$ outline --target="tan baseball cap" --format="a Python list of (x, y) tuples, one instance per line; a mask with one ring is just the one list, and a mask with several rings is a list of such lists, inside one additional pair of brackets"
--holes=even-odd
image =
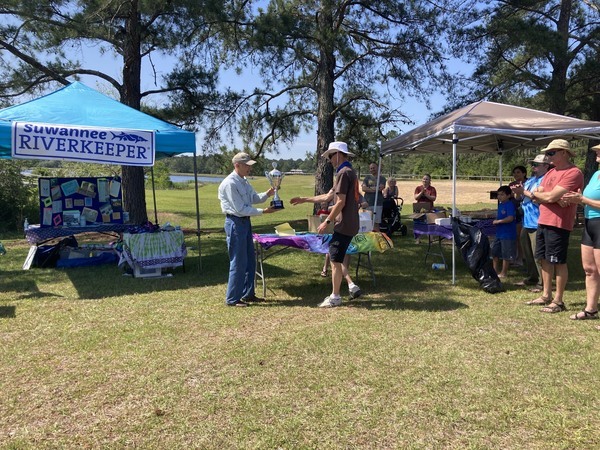
[(257, 162), (251, 158), (250, 155), (244, 152), (240, 152), (235, 155), (232, 160), (233, 163), (240, 163), (248, 165), (253, 165)]
[(551, 164), (546, 160), (546, 155), (542, 154), (538, 154), (534, 159), (529, 160), (529, 163), (547, 164)]

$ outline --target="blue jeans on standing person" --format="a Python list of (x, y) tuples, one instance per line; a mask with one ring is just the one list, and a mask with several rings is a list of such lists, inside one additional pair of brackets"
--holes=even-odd
[(225, 220), (225, 225), (226, 239), (230, 262), (228, 283), (226, 297), (226, 303), (232, 304), (244, 298), (253, 297), (255, 292), (254, 287), (254, 283), (256, 268), (256, 263), (254, 246), (252, 232), (251, 222), (249, 217), (242, 218), (233, 216), (227, 216)]

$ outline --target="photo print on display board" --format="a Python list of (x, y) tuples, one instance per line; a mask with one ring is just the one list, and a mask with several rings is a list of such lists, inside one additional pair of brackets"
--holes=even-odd
[(72, 195), (78, 191), (79, 187), (79, 185), (76, 179), (73, 179), (61, 184), (61, 188), (64, 196), (68, 197)]

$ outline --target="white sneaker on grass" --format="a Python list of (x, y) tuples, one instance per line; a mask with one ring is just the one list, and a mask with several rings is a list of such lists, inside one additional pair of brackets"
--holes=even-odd
[(361, 296), (362, 292), (360, 288), (355, 284), (351, 284), (353, 285), (349, 286), (349, 293), (350, 299), (355, 299)]
[(342, 302), (341, 297), (334, 297), (331, 295), (327, 297), (326, 297), (323, 302), (318, 305), (319, 308), (327, 308), (339, 306), (343, 303)]

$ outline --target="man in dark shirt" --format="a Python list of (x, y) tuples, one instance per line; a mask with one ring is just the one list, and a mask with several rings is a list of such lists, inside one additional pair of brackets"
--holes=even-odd
[(343, 277), (343, 264), (347, 249), (353, 237), (358, 233), (359, 227), (358, 202), (358, 179), (347, 157), (355, 156), (348, 151), (347, 144), (343, 142), (332, 142), (322, 156), (329, 159), (332, 164), (336, 169), (336, 181), (334, 187), (328, 193), (310, 197), (295, 197), (290, 200), (291, 205), (295, 205), (307, 202), (316, 203), (335, 200), (326, 220), (322, 222), (317, 231), (320, 234), (324, 233), (328, 225), (335, 220), (334, 231), (329, 247), (329, 252), (332, 270), (332, 293), (319, 304), (321, 308), (340, 306), (342, 302), (340, 294), (340, 290)]

